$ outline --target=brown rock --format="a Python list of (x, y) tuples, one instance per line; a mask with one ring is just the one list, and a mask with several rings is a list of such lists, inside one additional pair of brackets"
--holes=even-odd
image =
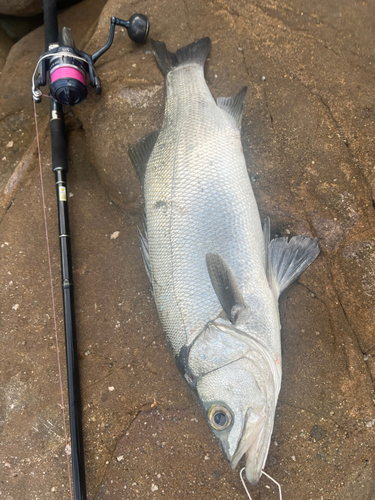
[[(43, 12), (43, 0), (0, 0), (0, 14), (12, 16), (28, 17), (35, 16)], [(57, 7), (59, 10), (67, 8), (82, 0), (57, 0)]]
[(43, 0), (0, 0), (0, 14), (16, 16), (33, 16), (42, 12), (43, 4)]
[[(244, 150), (261, 214), (271, 217), (272, 232), (283, 235), (307, 233), (320, 237), (322, 255), (281, 298), (283, 381), (266, 471), (281, 482), (285, 499), (367, 500), (374, 497), (375, 422), (374, 415), (375, 340), (374, 249), (375, 245), (373, 143), (374, 139), (372, 33), (375, 14), (370, 4), (345, 2), (272, 3), (262, 6), (253, 2), (169, 2), (145, 0), (141, 10), (150, 17), (152, 38), (165, 41), (171, 50), (209, 34), (213, 46), (206, 68), (206, 78), (214, 96), (232, 95), (246, 83), (249, 88), (243, 123)], [(140, 499), (185, 498), (243, 499), (245, 495), (237, 471), (230, 471), (166, 348), (139, 253), (137, 227), (142, 221), (141, 190), (126, 153), (127, 146), (161, 125), (163, 105), (163, 79), (150, 52), (150, 44), (136, 47), (119, 27), (112, 48), (97, 63), (104, 91), (100, 98), (91, 92), (85, 103), (71, 110), (69, 118), (69, 197), (71, 221), (83, 405), (88, 498)], [(1, 223), (0, 259), (1, 303), (0, 330), (2, 349), (0, 419), (2, 427), (1, 461), (4, 465), (3, 495), (22, 500), (27, 496), (43, 499), (69, 496), (52, 315), (39, 180), (34, 156)], [(47, 134), (42, 142), (47, 214), (60, 341), (63, 345), (58, 243), (56, 235), (55, 189)], [(107, 41), (110, 15), (127, 18), (133, 13), (134, 4), (110, 0), (104, 9), (95, 33), (86, 47), (91, 53)], [(22, 70), (29, 59), (19, 46), (19, 66), (7, 65), (8, 79), (17, 70), (17, 89), (8, 110), (25, 109), (29, 78)], [(254, 498), (278, 498), (272, 485), (264, 478), (251, 491)], [(25, 119), (18, 127), (25, 132), (29, 122)]]
[(3, 29), (0, 28), (0, 75), (1, 73), (5, 63), (6, 58), (13, 44), (12, 40), (10, 39)]

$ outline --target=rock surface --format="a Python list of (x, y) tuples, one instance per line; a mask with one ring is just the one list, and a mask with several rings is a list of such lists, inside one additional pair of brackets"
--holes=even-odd
[(0, 14), (19, 16), (32, 16), (38, 14), (42, 12), (43, 4), (43, 0), (0, 0)]
[[(43, 0), (0, 0), (0, 14), (5, 15), (11, 16), (15, 16), (28, 17), (35, 16), (43, 12)], [(69, 7), (82, 0), (56, 0), (58, 9), (63, 9)]]
[(2, 30), (0, 26), (0, 75), (1, 73), (3, 68), (8, 54), (13, 44), (12, 40), (10, 39), (3, 29)]
[[(91, 53), (107, 41), (110, 15), (127, 19), (137, 8), (150, 17), (152, 38), (165, 41), (171, 51), (204, 36), (210, 36), (213, 45), (206, 67), (206, 78), (214, 96), (232, 95), (245, 84), (249, 88), (243, 123), (244, 151), (261, 215), (270, 217), (274, 235), (311, 234), (320, 238), (322, 255), (280, 299), (283, 355), (283, 381), (266, 470), (282, 484), (284, 499), (319, 500), (369, 500), (375, 497), (374, 461), (375, 287), (374, 51), (371, 34), (375, 15), (372, 3), (306, 1), (300, 0), (255, 2), (215, 0), (211, 2), (147, 0), (139, 4), (109, 0), (95, 25), (104, 2), (95, 1), (74, 7), (63, 14), (75, 34), (88, 11), (94, 10), (75, 44)], [(91, 92), (85, 103), (70, 110), (67, 116), (70, 170), (68, 178), (81, 371), (88, 495), (89, 500), (114, 499), (242, 499), (246, 497), (237, 472), (228, 468), (190, 392), (180, 376), (165, 345), (138, 248), (137, 226), (142, 222), (141, 191), (126, 152), (127, 146), (161, 125), (163, 109), (163, 80), (150, 51), (150, 43), (136, 47), (119, 28), (112, 47), (96, 64), (104, 88), (102, 97)], [(30, 74), (43, 47), (43, 32), (40, 28), (12, 47), (2, 77), (1, 203), (3, 208), (0, 235), (1, 316), (0, 429), (1, 494), (12, 500), (70, 498), (46, 250), (40, 185), (30, 104)], [(65, 383), (62, 314), (54, 184), (48, 133), (41, 136), (43, 170), (64, 389)], [(253, 499), (275, 499), (278, 493), (264, 477), (251, 491)], [(46, 128), (47, 101), (38, 108), (40, 129)]]

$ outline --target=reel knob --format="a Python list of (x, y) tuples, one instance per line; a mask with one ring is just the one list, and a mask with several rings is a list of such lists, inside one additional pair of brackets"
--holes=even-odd
[(126, 27), (128, 31), (128, 35), (131, 40), (137, 43), (141, 44), (145, 42), (149, 33), (150, 23), (148, 19), (145, 15), (141, 14), (133, 14), (127, 22), (128, 25)]

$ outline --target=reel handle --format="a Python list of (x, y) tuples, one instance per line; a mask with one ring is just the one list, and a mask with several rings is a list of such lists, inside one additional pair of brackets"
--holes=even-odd
[(130, 39), (136, 43), (143, 44), (146, 40), (149, 32), (150, 24), (149, 20), (145, 15), (141, 14), (133, 14), (128, 21), (122, 20), (113, 16), (111, 19), (111, 25), (109, 38), (107, 43), (90, 57), (94, 64), (111, 46), (113, 42), (115, 30), (115, 26), (118, 25), (124, 27), (128, 30), (128, 35)]

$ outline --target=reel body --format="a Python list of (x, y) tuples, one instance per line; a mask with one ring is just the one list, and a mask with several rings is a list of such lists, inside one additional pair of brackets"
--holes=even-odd
[[(58, 51), (55, 56), (51, 56), (48, 69), (51, 81), (50, 92), (53, 98), (62, 104), (72, 106), (80, 103), (87, 97), (86, 76), (89, 66), (87, 63), (75, 57), (74, 49), (70, 49), (67, 47), (62, 47), (64, 52), (72, 51), (72, 56), (60, 55)], [(90, 79), (91, 86), (96, 83)]]
[[(101, 94), (101, 84), (96, 72), (94, 65), (98, 58), (106, 52), (112, 44), (116, 25), (120, 25), (128, 30), (129, 37), (136, 43), (144, 43), (148, 36), (150, 24), (148, 18), (141, 14), (134, 14), (127, 22), (112, 16), (109, 40), (103, 47), (91, 56), (75, 48), (70, 28), (63, 28), (61, 35), (61, 43), (48, 46), (49, 50), (40, 57), (32, 78), (32, 91), (34, 102), (41, 102), (42, 94), (40, 87), (50, 84), (50, 92), (52, 97), (61, 104), (71, 106), (81, 103), (86, 98), (88, 93), (86, 83), (88, 74), (90, 83), (96, 90), (96, 94)], [(39, 76), (35, 79), (37, 72)]]

